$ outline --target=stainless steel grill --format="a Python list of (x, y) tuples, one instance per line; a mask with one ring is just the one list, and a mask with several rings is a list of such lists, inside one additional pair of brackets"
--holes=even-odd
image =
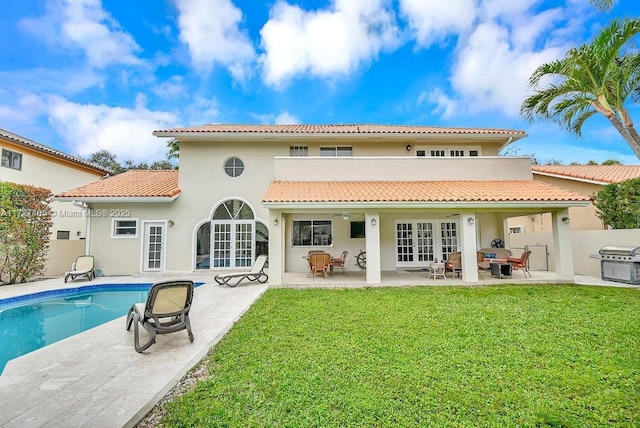
[(603, 280), (622, 282), (632, 284), (640, 284), (640, 247), (626, 246), (604, 246), (599, 251), (599, 257), (601, 261), (601, 276)]

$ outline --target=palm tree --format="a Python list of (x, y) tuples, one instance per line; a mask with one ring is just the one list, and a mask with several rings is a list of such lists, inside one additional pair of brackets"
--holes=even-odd
[[(593, 42), (570, 50), (565, 58), (541, 65), (529, 79), (529, 84), (534, 90), (534, 94), (526, 98), (521, 107), (521, 114), (531, 122), (535, 117), (555, 122), (572, 133), (580, 136), (583, 124), (589, 118), (598, 113), (602, 114), (613, 124), (640, 160), (640, 138), (624, 105), (629, 97), (637, 99), (640, 94), (640, 51), (622, 52), (627, 42), (640, 32), (640, 19), (615, 20), (602, 30)], [(553, 82), (542, 88), (540, 83), (544, 80)]]
[(611, 9), (613, 6), (613, 0), (590, 0), (590, 4), (591, 3), (597, 8), (603, 11), (607, 11)]

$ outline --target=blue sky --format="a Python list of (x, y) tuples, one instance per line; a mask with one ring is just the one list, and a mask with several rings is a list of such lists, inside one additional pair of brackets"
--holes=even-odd
[[(591, 40), (601, 27), (616, 17), (640, 16), (640, 0), (619, 0), (609, 14), (596, 11), (586, 0), (547, 1), (525, 0), (279, 0), (260, 2), (253, 0), (3, 0), (0, 75), (0, 127), (74, 155), (87, 156), (103, 148), (114, 152), (119, 160), (150, 161), (165, 158), (166, 141), (152, 136), (152, 130), (212, 123), (271, 124), (296, 123), (363, 123), (522, 129), (530, 135), (514, 145), (521, 154), (534, 154), (540, 162), (556, 159), (566, 163), (617, 159), (628, 165), (639, 163), (627, 145), (603, 117), (592, 118), (585, 127), (582, 139), (570, 135), (553, 123), (528, 123), (519, 116), (519, 106), (529, 90), (526, 80), (537, 66), (563, 56), (568, 49)], [(640, 127), (640, 106), (628, 105), (632, 117)]]

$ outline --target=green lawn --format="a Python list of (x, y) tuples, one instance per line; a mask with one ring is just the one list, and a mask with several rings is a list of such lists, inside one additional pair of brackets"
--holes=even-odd
[(164, 406), (166, 426), (282, 427), (513, 426), (640, 426), (640, 290), (577, 286), (499, 286), (493, 287), (421, 287), (333, 290), (269, 290), (211, 352), (205, 360), (211, 374), (191, 392)]

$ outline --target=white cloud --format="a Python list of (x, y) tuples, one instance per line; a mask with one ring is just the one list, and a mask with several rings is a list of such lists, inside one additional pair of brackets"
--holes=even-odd
[(382, 50), (395, 48), (399, 42), (399, 31), (396, 26), (394, 13), (387, 0), (334, 0), (329, 10), (307, 11), (279, 0), (272, 9), (270, 19), (260, 31), (265, 52), (262, 56), (264, 79), (268, 85), (278, 87), (298, 75), (308, 73), (315, 76), (328, 77), (347, 74), (362, 64), (377, 56)]
[(407, 20), (411, 29), (415, 35), (418, 45), (426, 47), (443, 40), (448, 36), (465, 32), (470, 29), (474, 21), (476, 14), (476, 9), (475, 0), (459, 0), (437, 1), (411, 0), (400, 0), (400, 9), (401, 13)]
[(458, 104), (456, 100), (448, 96), (439, 88), (436, 88), (429, 92), (423, 92), (418, 98), (418, 104), (420, 105), (426, 102), (436, 105), (431, 114), (438, 115), (444, 119), (448, 119), (454, 116), (458, 108)]
[(63, 138), (71, 149), (71, 153), (85, 157), (100, 150), (105, 149), (117, 155), (119, 160), (150, 161), (164, 159), (167, 150), (163, 141), (152, 135), (152, 131), (178, 125), (179, 119), (171, 113), (156, 111), (152, 111), (143, 106), (144, 97), (137, 97), (137, 106), (132, 109), (102, 105), (82, 104), (75, 103), (59, 97), (52, 97), (46, 100), (51, 125)]
[(453, 69), (451, 80), (453, 87), (463, 98), (467, 99), (471, 111), (500, 110), (511, 116), (517, 116), (522, 102), (528, 93), (528, 78), (539, 65), (557, 59), (564, 51), (559, 47), (549, 47), (536, 51), (526, 49), (513, 45), (512, 35), (508, 28), (492, 23), (483, 23), (478, 26), (458, 53), (458, 57)]
[(19, 25), (25, 30), (39, 36), (56, 48), (64, 47), (81, 49), (85, 54), (90, 65), (101, 68), (113, 64), (136, 64), (140, 62), (134, 54), (141, 49), (129, 34), (123, 31), (115, 20), (102, 7), (101, 0), (49, 0), (47, 4), (47, 14), (41, 17), (22, 20)]
[(287, 111), (284, 111), (277, 115), (272, 113), (268, 114), (253, 114), (252, 116), (256, 119), (262, 124), (290, 125), (293, 124), (300, 124), (301, 122), (297, 117), (291, 114)]
[(152, 91), (159, 96), (163, 98), (171, 99), (175, 99), (178, 97), (184, 97), (187, 93), (187, 89), (184, 80), (182, 76), (175, 75), (170, 77), (166, 80), (157, 85), (152, 88)]
[(233, 76), (239, 80), (245, 79), (250, 72), (250, 67), (255, 59), (255, 52), (250, 40), (238, 27), (242, 19), (242, 12), (229, 0), (174, 0), (179, 12), (178, 23), (180, 30), (180, 40), (188, 46), (192, 61), (197, 68), (204, 71), (209, 71), (215, 62), (228, 68)]
[(274, 123), (277, 125), (300, 124), (301, 123), (299, 119), (296, 117), (292, 115), (287, 111), (280, 113), (275, 119)]

